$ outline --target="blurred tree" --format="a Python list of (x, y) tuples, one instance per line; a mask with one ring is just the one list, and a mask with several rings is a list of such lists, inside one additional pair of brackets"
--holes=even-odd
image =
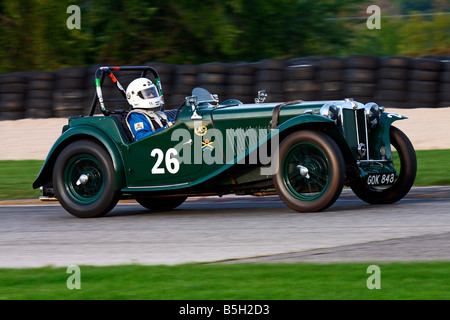
[(414, 57), (425, 55), (442, 55), (450, 53), (450, 20), (448, 15), (437, 15), (428, 20), (424, 17), (416, 16), (410, 17), (407, 21), (403, 23), (399, 29), (400, 40), (399, 49), (399, 54)]
[[(98, 63), (121, 64), (135, 64), (150, 61), (161, 61), (180, 64), (216, 61), (256, 60), (266, 58), (319, 54), (334, 54), (349, 42), (348, 28), (341, 22), (324, 20), (362, 0), (319, 0), (314, 2), (303, 0), (247, 0), (205, 0), (201, 2), (190, 0), (94, 0), (86, 1), (30, 0), (1, 2), (0, 10), (0, 72), (36, 69), (55, 69), (67, 66), (80, 66)], [(81, 9), (81, 30), (67, 28), (66, 22), (70, 14), (65, 11), (70, 4), (80, 5)]]
[[(362, 21), (331, 19), (330, 18), (350, 16), (356, 12), (365, 12), (366, 1), (360, 0), (257, 0), (204, 0), (200, 2), (191, 0), (66, 0), (10, 0), (0, 2), (0, 73), (6, 72), (42, 69), (53, 70), (68, 66), (85, 66), (98, 63), (107, 64), (138, 64), (150, 61), (159, 61), (178, 64), (199, 63), (214, 61), (255, 61), (267, 58), (286, 58), (311, 55), (346, 55), (355, 53), (379, 55), (407, 54), (414, 55), (436, 51), (448, 53), (448, 15), (404, 20), (398, 19), (382, 20), (382, 30), (368, 30)], [(448, 0), (433, 0), (430, 5), (423, 1), (395, 0), (402, 10), (437, 8), (444, 11), (448, 4)], [(71, 3), (81, 7), (81, 29), (68, 30), (66, 22), (70, 15), (66, 10)]]

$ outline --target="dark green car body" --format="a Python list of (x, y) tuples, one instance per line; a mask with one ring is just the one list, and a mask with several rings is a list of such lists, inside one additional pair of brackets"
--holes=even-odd
[[(295, 183), (295, 187), (289, 187), (292, 171), (278, 173), (284, 154), (280, 157), (278, 152), (286, 139), (302, 132), (317, 134), (328, 144), (333, 144), (333, 153), (340, 153), (339, 185), (326, 204), (303, 209), (288, 205), (298, 211), (318, 211), (328, 207), (339, 195), (343, 185), (349, 185), (353, 188), (382, 188), (373, 192), (378, 194), (395, 187), (401, 172), (395, 167), (393, 155), (391, 151), (392, 123), (406, 117), (385, 111), (374, 104), (366, 105), (347, 99), (336, 101), (296, 101), (292, 102), (243, 104), (236, 100), (230, 100), (220, 103), (212, 98), (203, 100), (194, 95), (184, 102), (178, 110), (165, 111), (176, 119), (174, 125), (135, 142), (125, 121), (126, 112), (84, 116), (70, 118), (50, 151), (38, 176), (33, 184), (34, 188), (43, 187), (44, 195), (53, 196), (63, 193), (75, 195), (71, 200), (90, 207), (107, 188), (103, 175), (106, 170), (87, 150), (87, 164), (77, 168), (77, 160), (66, 162), (74, 167), (69, 171), (63, 168), (55, 171), (58, 159), (65, 149), (79, 141), (91, 141), (105, 150), (111, 161), (113, 185), (108, 190), (114, 189), (115, 199), (131, 198), (141, 200), (147, 208), (151, 208), (150, 201), (163, 202), (193, 196), (206, 195), (243, 194), (260, 195), (279, 194), (293, 188), (303, 193), (297, 185), (302, 178), (311, 183), (315, 175), (322, 171), (324, 180), (333, 176), (332, 158), (318, 148), (316, 157), (305, 155), (296, 167), (304, 170)], [(312, 197), (297, 197), (300, 202), (316, 201), (332, 183), (331, 179), (323, 183), (313, 183)], [(317, 143), (307, 138), (304, 143), (301, 138), (288, 150), (301, 154), (316, 148)], [(78, 186), (86, 187), (96, 179), (93, 192), (83, 201), (83, 191), (77, 191)], [(85, 185), (77, 176), (77, 170), (85, 170), (89, 182)], [(286, 190), (282, 191), (274, 180), (276, 175), (285, 180)], [(410, 152), (400, 156), (402, 163), (414, 161)], [(407, 187), (403, 186), (398, 200), (408, 192), (412, 183), (409, 178)], [(60, 190), (53, 190), (56, 179), (62, 179)], [(114, 204), (109, 209), (90, 214), (88, 217), (102, 215), (112, 208)], [(393, 181), (378, 181), (383, 174)], [(369, 178), (377, 182), (370, 186)], [(70, 205), (65, 205), (66, 209), (71, 212)], [(376, 118), (372, 124), (370, 116)], [(293, 154), (295, 160), (300, 156)]]

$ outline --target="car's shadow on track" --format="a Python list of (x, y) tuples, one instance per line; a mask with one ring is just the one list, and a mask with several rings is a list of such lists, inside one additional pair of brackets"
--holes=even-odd
[(345, 196), (340, 198), (329, 208), (321, 212), (314, 212), (300, 213), (293, 210), (288, 207), (278, 198), (265, 199), (261, 198), (248, 198), (236, 200), (221, 201), (219, 202), (212, 198), (192, 201), (187, 201), (176, 209), (165, 211), (153, 211), (145, 208), (137, 204), (125, 204), (116, 206), (106, 217), (147, 216), (182, 216), (186, 217), (192, 215), (199, 216), (197, 215), (214, 216), (219, 214), (248, 215), (254, 214), (263, 215), (276, 215), (283, 214), (302, 215), (307, 216), (320, 214), (329, 215), (346, 213), (360, 211), (368, 211), (379, 210), (385, 212), (389, 206), (389, 210), (404, 204), (404, 200), (391, 205), (375, 205), (368, 204), (360, 200), (355, 196), (353, 197)]

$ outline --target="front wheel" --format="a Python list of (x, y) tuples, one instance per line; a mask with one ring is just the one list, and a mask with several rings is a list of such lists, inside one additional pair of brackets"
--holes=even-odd
[(278, 158), (277, 171), (273, 178), (274, 185), (280, 197), (287, 206), (299, 212), (311, 212), (324, 210), (334, 203), (339, 196), (342, 190), (345, 176), (345, 163), (341, 152), (334, 140), (325, 134), (318, 131), (305, 130), (292, 133), (283, 140), (280, 145)]
[(390, 127), (390, 137), (393, 154), (400, 159), (397, 162), (394, 157), (394, 163), (396, 167), (396, 171), (399, 172), (398, 177), (393, 184), (387, 187), (375, 187), (366, 185), (362, 180), (351, 184), (350, 186), (354, 193), (362, 200), (371, 204), (389, 204), (397, 202), (407, 194), (413, 185), (416, 175), (417, 167), (417, 163), (415, 151), (412, 144), (405, 134), (402, 131), (395, 127)]
[(77, 217), (84, 218), (99, 217), (109, 212), (117, 203), (120, 195), (115, 190), (115, 173), (112, 161), (110, 155), (101, 145), (90, 140), (78, 140), (68, 145), (59, 155), (53, 170), (53, 183), (55, 194), (61, 204), (68, 212)]

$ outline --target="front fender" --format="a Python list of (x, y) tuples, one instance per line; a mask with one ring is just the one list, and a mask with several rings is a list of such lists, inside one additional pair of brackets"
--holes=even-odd
[(332, 120), (323, 116), (317, 115), (305, 114), (307, 115), (300, 115), (289, 119), (289, 120), (285, 121), (277, 127), (278, 131), (283, 132), (281, 131), (289, 130), (288, 129), (299, 125), (317, 123), (322, 123), (335, 125), (335, 124), (334, 120)]
[(399, 120), (407, 119), (407, 117), (396, 113), (387, 112), (383, 112), (380, 116), (380, 122), (378, 126), (372, 130), (370, 137), (369, 135), (370, 154), (375, 156), (380, 157), (379, 151), (381, 146), (385, 146), (387, 149), (387, 157), (390, 158), (392, 157), (390, 147), (390, 128), (393, 122)]
[(56, 141), (52, 147), (36, 179), (33, 184), (33, 188), (35, 189), (48, 184), (51, 184), (52, 180), (53, 168), (57, 158), (61, 151), (69, 144), (77, 140), (85, 138), (90, 138), (97, 141), (103, 145), (110, 155), (114, 166), (115, 174), (115, 189), (120, 190), (126, 183), (126, 179), (124, 175), (124, 169), (123, 160), (121, 156), (116, 143), (104, 132), (94, 127), (86, 125), (82, 125), (70, 128), (62, 133), (62, 134)]

